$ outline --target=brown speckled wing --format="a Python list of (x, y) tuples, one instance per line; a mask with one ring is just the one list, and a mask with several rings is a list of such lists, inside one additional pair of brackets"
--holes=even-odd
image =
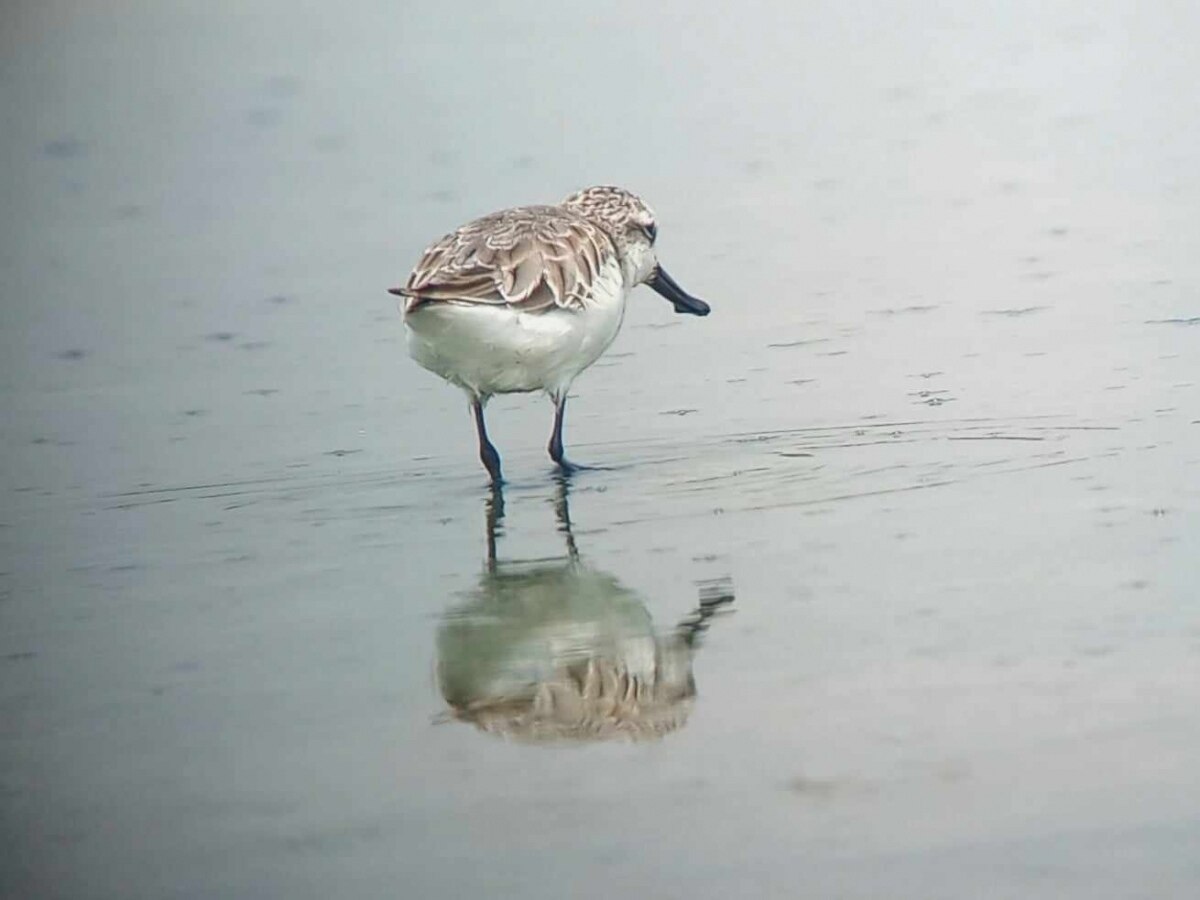
[(448, 301), (509, 306), (527, 312), (537, 312), (553, 308), (578, 309), (588, 305), (599, 271), (616, 261), (615, 249), (607, 233), (587, 219), (556, 206), (530, 206), (506, 210), (475, 220), (438, 241), (425, 251), (402, 292), (410, 298), (408, 309), (430, 302)]

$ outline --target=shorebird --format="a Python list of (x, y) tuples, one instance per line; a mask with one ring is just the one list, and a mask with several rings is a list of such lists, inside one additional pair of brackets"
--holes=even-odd
[(502, 483), (500, 455), (487, 436), (483, 409), (494, 394), (545, 391), (555, 404), (554, 425), (548, 448), (550, 457), (566, 473), (577, 468), (565, 459), (562, 433), (567, 392), (576, 377), (599, 358), (615, 338), (623, 321), (627, 295), (643, 282), (673, 303), (676, 312), (705, 316), (711, 307), (682, 289), (658, 263), (655, 248), (657, 229), (653, 212), (637, 195), (616, 186), (596, 186), (574, 193), (557, 206), (541, 205), (510, 208), (473, 220), (435, 242), (423, 254), (404, 286), (388, 291), (402, 298), (409, 353), (418, 364), (467, 391), (477, 431), (480, 457), (494, 484)]

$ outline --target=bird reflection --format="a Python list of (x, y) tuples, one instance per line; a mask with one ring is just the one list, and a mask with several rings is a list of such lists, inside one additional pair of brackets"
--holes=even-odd
[(483, 731), (532, 742), (654, 739), (685, 725), (696, 695), (692, 659), (711, 618), (735, 599), (729, 578), (700, 584), (697, 608), (669, 632), (658, 634), (643, 600), (611, 575), (582, 562), (572, 532), (568, 506), (569, 478), (559, 478), (555, 502), (559, 530), (565, 542), (565, 556), (533, 561), (499, 561), (495, 551), (504, 516), (504, 497), (497, 486), (486, 504), (488, 561), (485, 572), (465, 603), (445, 614), (437, 636), (439, 686), (453, 718), (471, 723)]

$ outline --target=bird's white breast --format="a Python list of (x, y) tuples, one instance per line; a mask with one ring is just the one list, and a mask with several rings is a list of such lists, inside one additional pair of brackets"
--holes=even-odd
[(623, 319), (626, 295), (621, 269), (614, 261), (598, 274), (589, 303), (579, 309), (553, 308), (538, 312), (522, 312), (508, 306), (473, 303), (441, 302), (422, 304), (405, 316), (410, 356), (425, 368), (481, 397), (492, 394), (544, 390), (554, 395), (563, 394), (577, 375), (597, 360), (617, 336)]

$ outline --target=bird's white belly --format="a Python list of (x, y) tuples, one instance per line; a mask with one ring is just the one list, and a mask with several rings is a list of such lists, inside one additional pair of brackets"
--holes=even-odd
[(505, 393), (544, 390), (555, 396), (564, 393), (577, 375), (595, 361), (615, 339), (623, 319), (625, 303), (624, 291), (617, 289), (606, 302), (593, 303), (583, 310), (554, 309), (536, 313), (521, 313), (506, 306), (444, 302), (423, 304), (405, 317), (409, 353), (420, 365), (478, 396)]

